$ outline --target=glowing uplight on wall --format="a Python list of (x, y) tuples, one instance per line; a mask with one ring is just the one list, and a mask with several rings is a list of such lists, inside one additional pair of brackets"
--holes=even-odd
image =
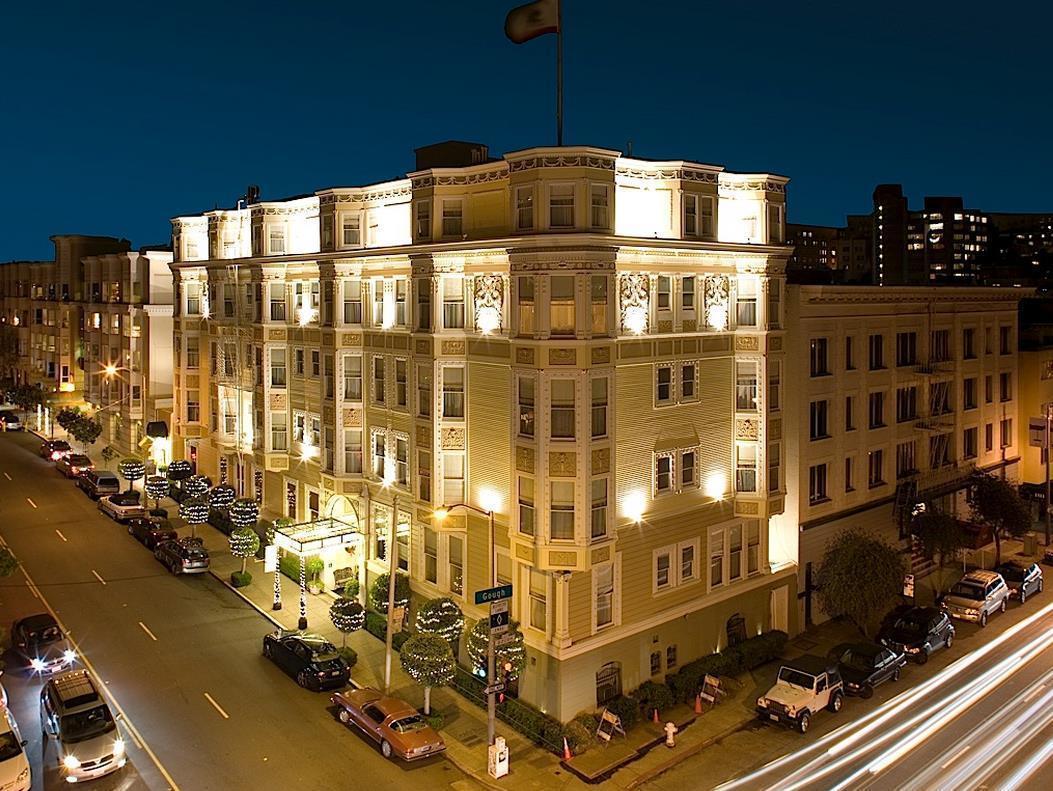
[(724, 499), (727, 489), (727, 480), (723, 473), (719, 472), (712, 472), (705, 478), (704, 490), (706, 495), (714, 499), (719, 500)]
[(647, 311), (645, 307), (641, 305), (637, 305), (626, 308), (624, 316), (624, 324), (626, 329), (633, 334), (640, 335), (647, 329)]
[(502, 499), (499, 493), (494, 489), (487, 487), (482, 487), (478, 493), (478, 498), (479, 506), (484, 510), (494, 512), (500, 512), (502, 504)]
[(486, 306), (478, 309), (476, 317), (478, 328), (484, 335), (488, 335), (496, 331), (500, 328), (500, 314), (496, 307), (490, 306)]
[(103, 373), (108, 377), (113, 377), (117, 372), (117, 366), (112, 363), (108, 363), (103, 366)]
[(300, 327), (305, 327), (313, 321), (316, 313), (309, 303), (310, 295), (306, 289), (301, 297), (301, 305), (298, 312), (299, 314), (298, 322)]
[(707, 312), (707, 322), (710, 327), (717, 331), (723, 331), (727, 329), (728, 325), (728, 309), (726, 305), (720, 304), (710, 305)]
[(634, 522), (638, 524), (642, 521), (645, 505), (645, 497), (643, 492), (639, 491), (635, 491), (627, 494), (625, 498), (623, 507), (625, 516)]
[(319, 451), (311, 442), (308, 434), (305, 433), (304, 438), (301, 444), (301, 451), (300, 455), (301, 461), (306, 461), (317, 456)]
[(71, 382), (64, 382), (60, 384), (60, 392), (73, 392), (75, 388), (74, 384)]

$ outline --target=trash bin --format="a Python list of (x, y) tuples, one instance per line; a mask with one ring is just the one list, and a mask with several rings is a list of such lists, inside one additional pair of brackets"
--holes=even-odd
[(1030, 556), (1035, 556), (1038, 551), (1038, 538), (1036, 534), (1030, 531), (1023, 536), (1023, 554)]

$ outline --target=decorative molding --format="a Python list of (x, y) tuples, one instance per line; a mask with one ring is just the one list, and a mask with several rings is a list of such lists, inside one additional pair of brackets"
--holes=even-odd
[(735, 515), (758, 515), (760, 511), (758, 502), (754, 501), (743, 501), (736, 499), (735, 504)]
[(619, 283), (619, 294), (620, 326), (622, 331), (637, 334), (646, 333), (649, 327), (649, 296), (650, 280), (648, 275), (634, 272), (620, 274)]
[(609, 364), (611, 360), (611, 347), (607, 346), (591, 347), (591, 365)]
[(606, 546), (604, 547), (598, 548), (592, 551), (590, 561), (594, 565), (604, 563), (609, 561), (611, 556), (611, 546)]
[(576, 365), (576, 350), (573, 348), (550, 348), (548, 351), (548, 357), (549, 365)]
[(768, 352), (775, 352), (782, 351), (783, 347), (783, 336), (768, 336)]
[(737, 191), (760, 191), (777, 193), (781, 194), (785, 193), (785, 184), (764, 179), (754, 180), (731, 180), (727, 178), (720, 178), (719, 185), (722, 190)]
[(533, 449), (522, 446), (516, 446), (515, 464), (517, 471), (533, 474), (535, 471), (535, 455)]
[(678, 168), (660, 168), (648, 169), (621, 165), (617, 167), (616, 174), (622, 177), (644, 180), (679, 180), (700, 183), (716, 184), (718, 180), (718, 173), (692, 168), (687, 166)]
[(270, 410), (285, 410), (287, 407), (287, 394), (280, 392), (270, 392)]
[(412, 183), (412, 190), (424, 189), (436, 186), (460, 186), (487, 183), (506, 180), (508, 176), (508, 169), (504, 163), (500, 163), (498, 166), (481, 172), (466, 173), (461, 175), (430, 175), (413, 178)]
[(444, 450), (464, 450), (466, 434), (464, 427), (443, 427), (441, 430), (441, 448)]
[(757, 420), (753, 418), (737, 418), (735, 422), (735, 439), (740, 440), (757, 440), (759, 436), (759, 425)]
[(407, 185), (388, 189), (357, 192), (335, 193), (330, 193), (319, 196), (319, 203), (324, 206), (336, 203), (366, 202), (398, 198), (407, 198), (412, 196), (412, 187)]
[(587, 155), (573, 156), (555, 155), (557, 156), (539, 156), (509, 162), (509, 172), (514, 173), (539, 168), (554, 168), (558, 167), (575, 168), (583, 167), (611, 171), (615, 171), (615, 160), (611, 159)]
[(785, 498), (781, 496), (768, 500), (767, 512), (769, 516), (783, 513), (785, 509)]
[(345, 333), (340, 336), (341, 346), (362, 346), (363, 338), (361, 333)]
[(443, 340), (441, 346), (441, 354), (446, 355), (454, 355), (463, 356), (465, 353), (465, 340)]
[(532, 347), (517, 347), (516, 352), (516, 363), (519, 364), (534, 366), (535, 364), (535, 349)]
[(286, 341), (286, 329), (268, 329), (268, 340), (275, 341)]
[(610, 468), (610, 448), (596, 448), (591, 451), (591, 457), (590, 462), (591, 470), (591, 474), (597, 474), (609, 472)]
[(577, 454), (574, 452), (550, 452), (548, 460), (548, 472), (550, 476), (559, 477), (574, 477), (576, 474), (576, 462)]
[(432, 351), (431, 341), (428, 339), (416, 339), (414, 345), (414, 350), (415, 354), (429, 356), (431, 355)]
[(348, 428), (360, 428), (362, 425), (362, 410), (351, 408), (345, 408), (343, 411), (343, 427)]
[(727, 275), (706, 275), (703, 281), (703, 294), (705, 313), (705, 319), (708, 327), (721, 331), (725, 330), (729, 326), (730, 314), (730, 281)]
[(691, 333), (696, 332), (697, 325), (697, 321), (693, 319), (684, 319), (682, 322), (682, 331), (687, 333)]
[(659, 320), (657, 331), (660, 333), (673, 333), (673, 324), (672, 320)]
[(576, 567), (578, 562), (578, 553), (574, 551), (558, 550), (550, 550), (548, 553), (548, 565), (558, 567)]
[(516, 552), (515, 552), (517, 559), (533, 564), (534, 562), (535, 554), (534, 547), (522, 544), (516, 544)]
[[(504, 281), (500, 275), (487, 274), (475, 277), (474, 288), (474, 309), (476, 330), (480, 332), (501, 333), (502, 327)], [(480, 317), (484, 315), (494, 315), (496, 312), (496, 327), (480, 327)]]
[(735, 351), (759, 351), (760, 345), (758, 336), (752, 335), (735, 335)]

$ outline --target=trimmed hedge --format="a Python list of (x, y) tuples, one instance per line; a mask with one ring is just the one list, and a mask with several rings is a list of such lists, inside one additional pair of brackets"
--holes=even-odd
[[(506, 696), (503, 702), (498, 702), (496, 706), (497, 716), (536, 744), (558, 754), (562, 753), (562, 740), (564, 733), (564, 726), (559, 721), (527, 703), (512, 697)], [(458, 665), (451, 685), (465, 697), (481, 708), (486, 708), (485, 682)]]
[(231, 584), (236, 588), (244, 587), (250, 584), (252, 580), (252, 574), (248, 572), (233, 571), (231, 575)]
[(635, 698), (623, 695), (620, 695), (607, 702), (606, 707), (610, 712), (616, 715), (620, 718), (623, 730), (627, 731), (636, 725), (640, 718), (641, 713), (639, 704)]
[(642, 683), (630, 696), (637, 701), (638, 706), (642, 711), (644, 716), (649, 718), (655, 709), (660, 712), (671, 707), (674, 702), (674, 697), (669, 687), (665, 684), (649, 680)]
[[(382, 615), (373, 611), (366, 610), (365, 630), (380, 640), (386, 642), (387, 628), (387, 620), (386, 615)], [(395, 633), (392, 637), (392, 646), (394, 651), (400, 651), (402, 647), (411, 635), (403, 630)]]
[(719, 653), (711, 654), (684, 665), (677, 673), (667, 676), (666, 682), (675, 702), (692, 703), (702, 684), (705, 675), (724, 676), (736, 675), (755, 668), (781, 656), (788, 638), (785, 632), (773, 630), (748, 639)]

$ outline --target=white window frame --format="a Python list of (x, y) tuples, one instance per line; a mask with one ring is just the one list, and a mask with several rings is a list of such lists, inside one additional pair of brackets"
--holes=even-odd
[[(463, 198), (441, 198), (441, 209), (442, 237), (446, 239), (458, 239), (463, 238), (465, 234), (464, 211), (465, 206)], [(448, 230), (447, 225), (448, 221), (452, 223), (455, 219), (457, 226), (455, 230)], [(447, 214), (447, 207), (456, 208), (456, 213)]]
[[(535, 231), (536, 223), (536, 191), (534, 185), (517, 186), (514, 193), (515, 199), (515, 230), (520, 231)], [(524, 212), (529, 214), (529, 223), (523, 223)], [(527, 201), (523, 200), (526, 195)]]
[[(653, 550), (651, 567), (652, 589), (652, 595), (672, 591), (677, 585), (677, 571), (676, 566), (679, 560), (677, 545), (672, 544)], [(659, 582), (659, 560), (666, 557), (666, 581), (664, 585)]]
[[(601, 564), (594, 565), (590, 576), (591, 608), (590, 606), (591, 633), (595, 634), (601, 631), (618, 627), (621, 622), (621, 598), (620, 594), (621, 582), (621, 553), (615, 553), (614, 560)], [(611, 620), (604, 624), (597, 624), (597, 600), (599, 575), (596, 571), (601, 568), (610, 571), (611, 584), (610, 599)]]
[[(349, 212), (343, 212), (339, 215), (340, 237), (340, 249), (355, 249), (363, 247), (362, 222), (362, 212), (358, 211), (353, 211)], [(348, 241), (350, 231), (357, 239), (356, 241)]]
[[(576, 227), (576, 186), (575, 182), (555, 182), (548, 185), (548, 228), (556, 230), (572, 229)], [(569, 207), (561, 204), (558, 208), (562, 210), (570, 208), (570, 222), (566, 224), (561, 223), (557, 224), (553, 222), (554, 209), (557, 208), (553, 203), (553, 196), (557, 190), (564, 190), (569, 188), (570, 192), (570, 203)]]

